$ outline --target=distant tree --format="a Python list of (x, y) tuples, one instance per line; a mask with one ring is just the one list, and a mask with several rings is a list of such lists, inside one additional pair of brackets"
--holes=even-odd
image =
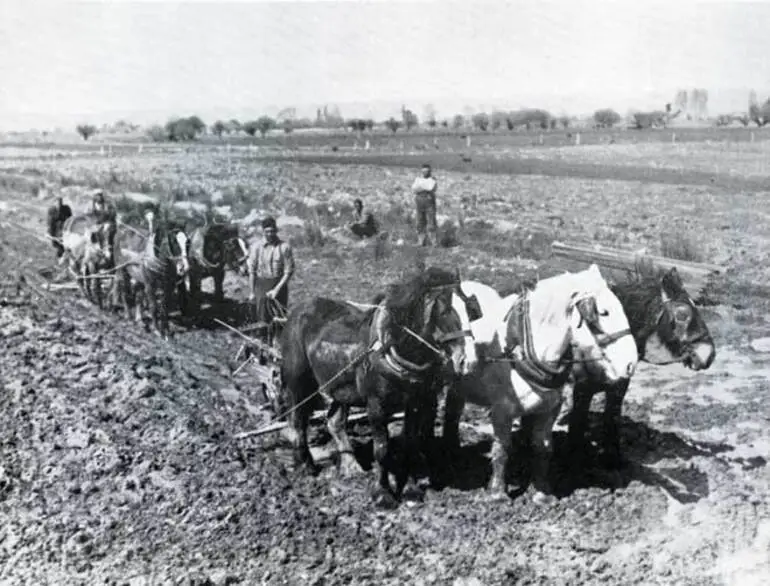
[(196, 135), (205, 132), (206, 124), (196, 115), (188, 117), (187, 120)]
[(199, 117), (195, 116), (185, 118), (179, 118), (170, 120), (165, 127), (168, 140), (173, 141), (187, 141), (194, 140), (201, 133), (205, 130), (205, 125)]
[(412, 129), (413, 127), (418, 126), (419, 122), (418, 117), (411, 110), (406, 108), (402, 106), (402, 119), (403, 125), (407, 131)]
[(256, 120), (256, 125), (257, 129), (260, 133), (261, 137), (264, 138), (268, 132), (272, 129), (276, 127), (276, 123), (274, 119), (268, 116), (262, 116)]
[(97, 130), (96, 126), (87, 124), (81, 124), (76, 127), (77, 132), (81, 135), (86, 142), (92, 135), (96, 134)]
[(384, 123), (387, 128), (393, 133), (395, 134), (402, 124), (401, 122), (393, 117), (391, 117)]
[(490, 123), (493, 130), (497, 130), (505, 126), (507, 127), (507, 120), (508, 116), (507, 113), (500, 111), (494, 111), (490, 118)]
[(347, 121), (347, 125), (351, 130), (356, 132), (360, 135), (363, 131), (367, 129), (368, 123), (365, 119), (352, 119)]
[(253, 121), (248, 121), (243, 124), (241, 128), (248, 135), (254, 137), (259, 128), (256, 120), (251, 120)]
[(147, 129), (146, 134), (148, 138), (154, 142), (162, 142), (168, 139), (167, 131), (162, 127), (158, 125), (154, 125)]
[(770, 98), (765, 103), (760, 106), (755, 104), (751, 105), (749, 113), (749, 116), (760, 128), (770, 123)]
[(217, 120), (211, 127), (211, 132), (215, 135), (221, 139), (222, 135), (227, 129), (227, 125), (221, 120)]
[(606, 108), (595, 111), (593, 115), (593, 119), (597, 125), (603, 128), (612, 128), (613, 126), (621, 121), (621, 116), (615, 111), (609, 108)]
[(294, 129), (294, 121), (290, 119), (284, 119), (282, 124), (282, 128), (285, 134), (290, 134)]
[(366, 119), (365, 121), (366, 129), (371, 132), (373, 129), (375, 124), (373, 119)]
[(571, 122), (569, 117), (565, 115), (560, 117), (559, 117), (558, 121), (562, 126), (565, 129), (569, 128)]
[(236, 134), (241, 131), (241, 126), (240, 122), (236, 119), (231, 119), (227, 124), (227, 132)]
[(423, 118), (425, 122), (430, 128), (434, 128), (437, 126), (436, 113), (435, 107), (431, 104), (425, 105), (424, 111)]
[(490, 122), (489, 116), (485, 113), (481, 112), (473, 115), (472, 120), (473, 127), (478, 129), (482, 131), (487, 131), (489, 126)]
[(465, 117), (461, 114), (456, 114), (453, 118), (452, 122), (452, 126), (454, 129), (458, 129), (462, 128), (465, 124)]
[(443, 119), (441, 122), (441, 126), (444, 128), (448, 128), (450, 123), (451, 122), (447, 119)]

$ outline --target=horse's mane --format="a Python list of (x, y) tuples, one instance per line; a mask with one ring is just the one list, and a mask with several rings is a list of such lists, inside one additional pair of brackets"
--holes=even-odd
[(566, 272), (560, 275), (538, 281), (530, 295), (530, 305), (533, 314), (541, 316), (543, 323), (549, 323), (554, 320), (562, 319), (569, 304), (583, 297), (597, 294), (600, 288), (607, 286), (606, 282), (598, 271), (596, 275), (590, 274), (588, 270), (572, 273)]
[(413, 315), (413, 311), (422, 301), (423, 297), (427, 291), (436, 288), (459, 285), (460, 281), (456, 274), (436, 267), (430, 267), (405, 282), (388, 285), (385, 297), (386, 306), (394, 316), (402, 316)]

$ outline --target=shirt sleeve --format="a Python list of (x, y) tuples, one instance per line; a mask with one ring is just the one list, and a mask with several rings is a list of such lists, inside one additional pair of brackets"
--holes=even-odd
[(286, 242), (283, 247), (284, 266), (284, 270), (286, 275), (293, 275), (295, 268), (295, 264), (293, 252), (291, 246)]
[(413, 183), (412, 186), (412, 191), (415, 195), (421, 191), (420, 180), (419, 178), (416, 178)]

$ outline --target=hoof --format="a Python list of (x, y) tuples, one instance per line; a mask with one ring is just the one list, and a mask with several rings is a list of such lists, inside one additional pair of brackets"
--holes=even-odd
[(366, 473), (351, 454), (341, 454), (339, 466), (339, 475), (343, 478), (352, 478), (362, 476)]
[(389, 492), (381, 488), (379, 488), (374, 491), (373, 496), (375, 507), (382, 510), (392, 510), (397, 509), (398, 503), (395, 497)]
[(483, 500), (487, 502), (493, 503), (497, 503), (506, 501), (510, 498), (508, 494), (504, 491), (489, 491), (484, 495)]
[(402, 499), (408, 504), (419, 504), (424, 502), (425, 496), (425, 491), (415, 484), (411, 484), (406, 487), (403, 492)]
[(536, 491), (532, 498), (534, 504), (538, 506), (550, 506), (556, 502), (556, 498), (552, 495), (547, 494), (541, 491)]

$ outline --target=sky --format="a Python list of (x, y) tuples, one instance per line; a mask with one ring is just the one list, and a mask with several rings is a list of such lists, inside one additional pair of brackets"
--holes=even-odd
[(206, 2), (1, 0), (0, 5), (0, 129), (19, 129), (91, 121), (103, 124), (125, 116), (138, 123), (163, 122), (173, 115), (199, 114), (206, 120), (235, 117), (245, 118), (294, 106), (300, 115), (313, 115), (318, 105), (338, 103), (344, 116), (371, 115), (379, 119), (397, 112), (402, 102), (420, 115), (429, 102), (447, 118), (467, 106), (473, 109), (544, 107), (556, 113), (579, 114), (610, 106), (625, 114), (630, 109), (662, 108), (680, 88), (704, 87), (710, 93), (709, 112), (745, 109), (749, 88), (770, 96), (770, 36), (762, 25), (770, 22), (770, 3), (619, 0), (539, 0), (468, 2), (422, 1)]

